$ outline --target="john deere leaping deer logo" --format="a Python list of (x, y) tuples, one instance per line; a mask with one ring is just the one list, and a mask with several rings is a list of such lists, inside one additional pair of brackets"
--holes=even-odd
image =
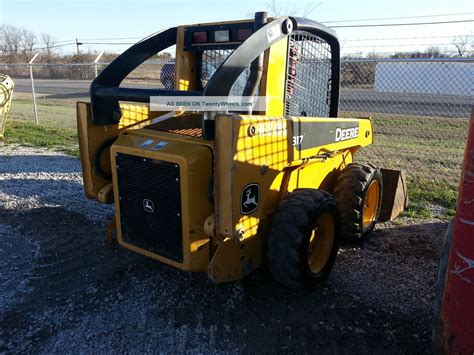
[(256, 183), (246, 185), (242, 190), (241, 195), (241, 214), (245, 215), (249, 214), (253, 212), (258, 208), (259, 200), (259, 185)]
[(144, 199), (143, 202), (143, 208), (146, 212), (151, 213), (155, 212), (154, 211), (154, 205), (153, 201), (152, 201), (148, 199)]

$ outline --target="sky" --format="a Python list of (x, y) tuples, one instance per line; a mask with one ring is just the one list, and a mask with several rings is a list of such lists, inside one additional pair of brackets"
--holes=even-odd
[[(45, 32), (50, 34), (58, 41), (73, 41), (78, 37), (86, 49), (97, 51), (106, 50), (120, 52), (127, 48), (130, 44), (85, 44), (100, 42), (135, 42), (148, 35), (168, 27), (184, 24), (250, 18), (255, 11), (269, 11), (271, 0), (238, 0), (202, 1), (99, 0), (0, 0), (0, 23), (26, 28), (38, 34)], [(317, 4), (307, 17), (320, 22), (370, 19), (362, 22), (327, 23), (329, 25), (350, 25), (392, 23), (445, 21), (474, 19), (474, 0), (401, 0), (393, 1), (371, 0), (352, 0), (281, 1), (275, 0), (276, 5), (283, 14), (299, 13), (310, 4)], [(382, 52), (427, 47), (431, 44), (439, 46), (450, 45), (452, 40), (449, 36), (462, 35), (474, 35), (474, 22), (415, 26), (350, 28), (336, 28), (344, 53), (368, 52), (373, 51)], [(457, 13), (470, 13), (462, 15), (407, 19), (398, 19), (378, 21), (371, 19), (414, 16), (440, 15)], [(75, 44), (61, 48), (63, 54), (75, 51)], [(128, 38), (125, 40), (106, 40), (109, 38)], [(403, 38), (395, 41), (390, 38)]]

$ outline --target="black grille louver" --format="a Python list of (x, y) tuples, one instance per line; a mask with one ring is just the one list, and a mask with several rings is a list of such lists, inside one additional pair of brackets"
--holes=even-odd
[(117, 153), (116, 158), (121, 229), (123, 241), (130, 244), (179, 262), (183, 260), (182, 243), (181, 197), (180, 190), (180, 170), (178, 164), (125, 154)]

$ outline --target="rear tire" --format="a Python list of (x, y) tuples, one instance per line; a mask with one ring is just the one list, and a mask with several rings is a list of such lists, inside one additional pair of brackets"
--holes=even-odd
[(340, 209), (341, 215), (341, 233), (343, 238), (350, 241), (361, 241), (367, 238), (373, 230), (379, 215), (381, 206), (383, 189), (381, 170), (374, 165), (361, 163), (351, 163), (344, 168), (339, 175), (334, 190), (334, 194)]
[(276, 280), (287, 287), (295, 289), (313, 289), (322, 283), (328, 276), (334, 264), (338, 249), (340, 219), (338, 206), (332, 195), (326, 192), (312, 189), (300, 189), (292, 192), (280, 205), (273, 219), (268, 242), (268, 264), (271, 273)]

